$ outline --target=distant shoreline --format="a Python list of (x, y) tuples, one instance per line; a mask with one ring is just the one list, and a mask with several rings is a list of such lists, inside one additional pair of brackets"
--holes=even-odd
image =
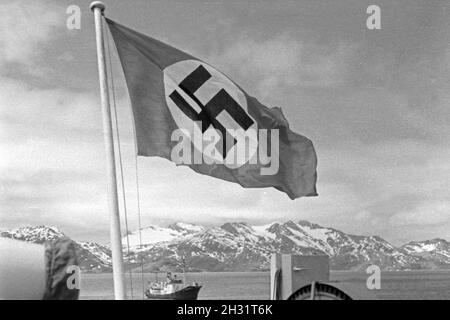
[[(354, 299), (358, 300), (365, 299), (388, 300), (450, 299), (450, 292), (446, 289), (450, 288), (450, 270), (419, 270), (415, 271), (395, 271), (381, 272), (381, 290), (367, 290), (367, 274), (363, 271), (331, 271), (327, 282), (349, 294)], [(187, 282), (194, 281), (203, 285), (199, 295), (199, 300), (217, 299), (234, 300), (265, 300), (270, 299), (270, 273), (265, 271), (256, 271), (252, 272), (204, 272), (186, 273)], [(80, 299), (114, 299), (113, 278), (111, 272), (101, 274), (86, 274), (81, 277), (81, 286)], [(133, 293), (133, 299), (142, 299), (143, 288), (147, 287), (147, 282), (154, 279), (155, 274), (144, 273), (143, 280), (140, 273), (125, 274), (128, 298)]]
[[(437, 272), (450, 273), (450, 269), (435, 269), (431, 270), (425, 269), (418, 269), (416, 270), (381, 270), (381, 272), (386, 273), (410, 272), (419, 273), (430, 273)], [(220, 273), (270, 273), (270, 270), (262, 270), (260, 271), (189, 271), (184, 273), (189, 274), (215, 273), (219, 274)], [(359, 273), (366, 274), (365, 270), (330, 270), (330, 272), (337, 273)], [(112, 274), (112, 272), (102, 272), (82, 271), (82, 274), (89, 275)], [(176, 273), (183, 273), (181, 272), (167, 271), (151, 272), (145, 271), (144, 274), (153, 274), (157, 273), (161, 274), (169, 272)], [(139, 275), (143, 273), (132, 271), (130, 274)], [(125, 274), (129, 274), (130, 272), (126, 270)]]

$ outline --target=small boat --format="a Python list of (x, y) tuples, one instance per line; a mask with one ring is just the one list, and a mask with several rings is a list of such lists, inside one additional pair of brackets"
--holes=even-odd
[(150, 282), (148, 287), (145, 293), (147, 299), (159, 299), (182, 300), (197, 300), (198, 294), (202, 286), (195, 282), (190, 285), (186, 285), (184, 280), (178, 279), (176, 275), (173, 275), (168, 271), (166, 281), (158, 282)]

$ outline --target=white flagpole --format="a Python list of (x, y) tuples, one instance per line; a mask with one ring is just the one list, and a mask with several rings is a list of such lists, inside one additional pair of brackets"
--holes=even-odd
[(90, 7), (94, 14), (95, 22), (96, 40), (101, 100), (103, 123), (103, 131), (105, 143), (107, 164), (108, 186), (108, 202), (110, 214), (110, 236), (112, 256), (112, 262), (114, 286), (115, 300), (124, 300), (126, 296), (125, 293), (125, 285), (123, 267), (123, 262), (120, 221), (118, 202), (114, 148), (110, 107), (107, 78), (105, 54), (103, 37), (102, 20), (102, 16), (106, 6), (100, 1), (95, 1), (91, 3)]

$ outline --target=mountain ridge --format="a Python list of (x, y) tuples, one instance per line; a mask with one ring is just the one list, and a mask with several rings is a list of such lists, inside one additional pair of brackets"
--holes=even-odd
[[(295, 222), (291, 220), (284, 222), (276, 222), (254, 227), (246, 222), (228, 222), (219, 226), (211, 227), (179, 222), (163, 227), (151, 225), (123, 236), (124, 252), (124, 260), (128, 269), (141, 270), (141, 263), (145, 271), (160, 270), (180, 271), (185, 263), (189, 271), (239, 271), (268, 270), (270, 263), (270, 256), (272, 252), (298, 254), (326, 254), (330, 256), (331, 270), (363, 270), (372, 264), (378, 265), (384, 270), (413, 270), (450, 269), (450, 242), (438, 238), (421, 241), (412, 241), (397, 247), (380, 237), (348, 234), (339, 230), (302, 220)], [(88, 272), (109, 272), (111, 268), (111, 252), (109, 247), (92, 242), (76, 241), (82, 269)], [(65, 235), (58, 228), (45, 226), (29, 226), (1, 232), (0, 236), (38, 243), (54, 240)]]

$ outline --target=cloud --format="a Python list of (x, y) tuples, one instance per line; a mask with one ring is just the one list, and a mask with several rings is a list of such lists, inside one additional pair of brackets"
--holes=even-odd
[(104, 157), (102, 140), (100, 112), (96, 96), (64, 89), (38, 89), (10, 79), (0, 78), (0, 132), (0, 176), (2, 192), (0, 196), (0, 217), (3, 225), (46, 223), (67, 225), (69, 220), (73, 222), (73, 226), (82, 225), (89, 221), (99, 220), (94, 217), (101, 216), (102, 211), (87, 219), (105, 200), (105, 193), (101, 191), (104, 186), (104, 170), (98, 159)]
[[(337, 31), (340, 24), (333, 8), (325, 6), (333, 18), (328, 21), (308, 16), (301, 18), (294, 11), (290, 21), (280, 21), (280, 12), (267, 4), (266, 12), (276, 23), (266, 23), (249, 22), (247, 15), (238, 24), (234, 16), (214, 9), (215, 15), (206, 14), (197, 19), (198, 11), (192, 7), (192, 15), (185, 15), (174, 23), (168, 18), (162, 24), (148, 25), (147, 11), (135, 23), (148, 26), (149, 34), (161, 32), (183, 49), (193, 48), (194, 55), (203, 58), (227, 74), (250, 93), (282, 108), (294, 131), (304, 134), (313, 140), (319, 157), (318, 182), (319, 197), (291, 200), (274, 189), (243, 189), (238, 185), (196, 174), (187, 168), (178, 167), (163, 158), (139, 158), (139, 181), (143, 224), (178, 221), (214, 224), (232, 220), (243, 220), (253, 223), (304, 219), (360, 234), (378, 234), (392, 241), (407, 238), (448, 236), (449, 224), (444, 218), (450, 186), (450, 152), (447, 110), (450, 99), (448, 87), (448, 49), (446, 61), (435, 65), (439, 58), (422, 53), (418, 59), (403, 59), (406, 49), (387, 39), (368, 45), (366, 38), (358, 39), (360, 32), (353, 28)], [(104, 150), (92, 29), (85, 28), (69, 37), (57, 37), (58, 25), (64, 23), (65, 11), (48, 2), (18, 2), (0, 4), (0, 66), (20, 65), (31, 71), (44, 65), (52, 71), (44, 74), (34, 83), (26, 76), (17, 81), (0, 77), (0, 222), (4, 227), (25, 224), (56, 224), (78, 239), (108, 240), (108, 217), (106, 201)], [(137, 226), (135, 162), (128, 100), (118, 101), (130, 228)], [(294, 22), (312, 19), (310, 30), (307, 22), (301, 27)], [(61, 78), (82, 79), (84, 86)], [(173, 17), (173, 7), (167, 6), (167, 17)], [(342, 8), (342, 17), (348, 17), (348, 8)], [(127, 21), (118, 9), (118, 21)], [(71, 90), (69, 86), (74, 83), (80, 91)], [(190, 25), (185, 33), (179, 25)], [(51, 52), (44, 58), (43, 53), (50, 48)], [(179, 4), (179, 13), (187, 9)], [(331, 29), (333, 37), (324, 37)]]
[[(396, 243), (419, 238), (445, 236), (449, 232), (435, 229), (431, 224), (416, 224), (413, 229), (408, 223), (409, 216), (420, 215), (422, 203), (428, 203), (427, 208), (438, 207), (450, 200), (447, 191), (450, 187), (450, 165), (448, 161), (450, 157), (450, 147), (440, 144), (435, 145), (425, 141), (405, 140), (382, 141), (370, 144), (351, 139), (333, 147), (316, 145), (319, 159), (318, 178), (318, 188), (319, 196), (313, 210), (309, 210), (302, 205), (298, 205), (299, 213), (308, 215), (308, 219), (329, 225), (348, 232), (380, 235)], [(436, 213), (430, 213), (430, 221), (435, 221), (442, 212), (438, 213), (436, 208)], [(409, 229), (399, 232), (397, 228), (407, 228)], [(395, 214), (400, 214), (391, 221), (390, 220)], [(333, 184), (335, 189), (329, 189)], [(322, 192), (324, 185), (326, 192)]]
[(66, 51), (66, 52), (63, 53), (57, 57), (57, 59), (65, 62), (71, 62), (75, 60), (75, 58), (72, 53)]
[(54, 35), (57, 26), (63, 23), (62, 16), (63, 11), (56, 6), (45, 1), (20, 0), (18, 1), (5, 1), (0, 4), (0, 41), (0, 65), (7, 63), (16, 63), (30, 65), (39, 53), (43, 52), (46, 41)]
[(224, 66), (228, 69), (235, 70), (243, 77), (257, 83), (258, 94), (263, 97), (278, 90), (296, 87), (329, 87), (338, 85), (344, 81), (346, 65), (349, 61), (357, 48), (355, 44), (341, 42), (323, 45), (308, 41), (303, 41), (285, 34), (268, 39), (257, 39), (244, 35), (237, 39), (229, 40), (230, 45), (212, 54), (210, 60)]
[(395, 226), (408, 226), (413, 225), (422, 227), (430, 225), (450, 224), (450, 201), (437, 201), (433, 202), (426, 202), (421, 204), (412, 210), (405, 211), (397, 213), (390, 218), (389, 221), (390, 225)]

